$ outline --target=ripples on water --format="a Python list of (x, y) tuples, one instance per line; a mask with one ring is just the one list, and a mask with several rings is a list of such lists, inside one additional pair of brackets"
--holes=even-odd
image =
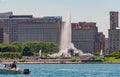
[[(19, 64), (18, 67), (23, 68), (29, 68), (31, 72), (29, 75), (18, 74), (16, 75), (4, 75), (0, 74), (0, 77), (120, 77), (120, 64)], [(1, 67), (3, 66), (1, 65), (0, 65)]]

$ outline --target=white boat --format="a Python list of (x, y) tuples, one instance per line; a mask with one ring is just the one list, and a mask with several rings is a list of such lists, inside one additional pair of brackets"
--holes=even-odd
[(29, 69), (26, 69), (22, 70), (17, 68), (15, 69), (2, 68), (0, 68), (0, 74), (29, 74), (30, 73)]
[(11, 64), (5, 64), (4, 68), (0, 68), (0, 74), (29, 74), (30, 73), (29, 69), (23, 69), (15, 68), (11, 68)]

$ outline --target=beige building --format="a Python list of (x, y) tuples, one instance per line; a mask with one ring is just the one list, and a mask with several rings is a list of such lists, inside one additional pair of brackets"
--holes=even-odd
[(119, 17), (118, 12), (114, 11), (111, 11), (110, 14), (110, 29), (108, 30), (109, 34), (109, 43), (108, 48), (110, 52), (118, 51), (120, 48), (120, 28), (118, 27), (119, 25), (118, 26), (119, 21), (118, 23), (119, 19), (118, 21)]

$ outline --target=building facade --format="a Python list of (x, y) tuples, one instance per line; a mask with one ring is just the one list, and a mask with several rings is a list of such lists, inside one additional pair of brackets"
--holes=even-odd
[(84, 52), (89, 53), (93, 53), (97, 51), (95, 47), (97, 47), (94, 45), (96, 45), (98, 30), (97, 31), (96, 23), (90, 22), (81, 22), (77, 23), (72, 23), (72, 41), (77, 49), (79, 49), (83, 51)]
[(3, 24), (4, 24), (2, 19), (0, 19), (0, 43), (3, 43)]
[(98, 53), (101, 51), (103, 51), (103, 54), (107, 53), (105, 51), (105, 34), (104, 36), (103, 32), (98, 32), (96, 43), (95, 48), (97, 49), (95, 49), (97, 52)]
[(119, 13), (115, 11), (111, 11), (110, 14), (110, 29), (108, 30), (109, 36), (109, 43), (108, 47), (109, 45), (108, 50), (111, 52), (118, 51), (120, 47), (120, 29), (118, 24), (119, 22), (118, 23), (119, 19)]
[(119, 13), (114, 11), (111, 11), (110, 14), (110, 29), (116, 29), (119, 25), (118, 26), (119, 22), (118, 24), (119, 20)]
[(4, 13), (0, 13), (0, 19), (3, 18), (8, 18), (13, 15), (13, 12), (6, 12)]
[(108, 38), (105, 38), (105, 54), (109, 54), (109, 45), (108, 47), (109, 43), (109, 42)]
[(35, 41), (49, 42), (53, 42), (59, 44), (60, 31), (60, 27), (62, 23), (62, 17), (48, 17), (38, 18), (34, 18), (30, 16), (12, 16), (12, 18), (9, 18), (3, 19), (4, 23), (3, 28), (3, 36), (4, 40), (2, 41), (5, 43), (20, 42)]

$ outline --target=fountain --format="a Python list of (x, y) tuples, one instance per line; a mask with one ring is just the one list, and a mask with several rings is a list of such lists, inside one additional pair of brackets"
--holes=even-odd
[(72, 33), (71, 29), (72, 31), (71, 26), (71, 16), (69, 15), (66, 21), (62, 27), (61, 32), (61, 38), (60, 45), (60, 49), (59, 53), (56, 53), (48, 56), (53, 57), (69, 57), (79, 55), (90, 55), (88, 56), (92, 55), (90, 53), (86, 53), (86, 54), (82, 52), (82, 51), (77, 49), (77, 47), (76, 49), (73, 43), (72, 44), (71, 35), (72, 35), (71, 31)]

